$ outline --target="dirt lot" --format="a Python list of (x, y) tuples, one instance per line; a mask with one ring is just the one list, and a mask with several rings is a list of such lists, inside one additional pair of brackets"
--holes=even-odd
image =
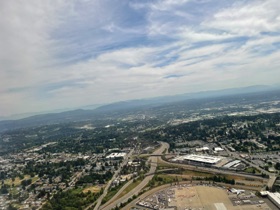
[(175, 198), (170, 200), (169, 206), (177, 206), (178, 210), (192, 209), (201, 210), (258, 210), (266, 210), (270, 209), (267, 204), (257, 205), (239, 205), (233, 206), (226, 189), (214, 187), (206, 186), (192, 186), (188, 187), (175, 188)]
[(100, 191), (101, 189), (101, 188), (97, 186), (93, 186), (91, 187), (85, 188), (83, 191), (83, 193), (88, 193), (86, 192), (91, 191), (92, 193), (96, 193)]

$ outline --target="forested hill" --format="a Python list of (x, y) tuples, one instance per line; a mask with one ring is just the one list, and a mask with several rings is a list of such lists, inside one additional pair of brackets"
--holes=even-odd
[(178, 95), (139, 100), (134, 100), (114, 103), (102, 106), (92, 110), (88, 110), (80, 109), (58, 113), (54, 113), (37, 115), (17, 120), (8, 120), (0, 121), (0, 132), (12, 129), (24, 128), (28, 127), (62, 123), (77, 121), (96, 120), (102, 118), (122, 117), (129, 114), (139, 114), (149, 111), (149, 114), (153, 114), (153, 112), (159, 110), (157, 109), (168, 111), (179, 111), (187, 105), (194, 104), (203, 104), (210, 101), (219, 101), (220, 104), (214, 104), (218, 106), (224, 103), (241, 103), (245, 100), (248, 102), (253, 101), (257, 103), (269, 100), (274, 100), (280, 97), (280, 89), (275, 89), (271, 90), (268, 86), (255, 86), (245, 88), (231, 89), (216, 91), (211, 91)]

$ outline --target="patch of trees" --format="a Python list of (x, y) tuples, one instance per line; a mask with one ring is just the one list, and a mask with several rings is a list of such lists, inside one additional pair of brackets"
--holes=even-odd
[(275, 165), (275, 169), (280, 170), (280, 163), (278, 161)]
[(102, 174), (95, 173), (91, 173), (88, 175), (81, 177), (77, 183), (75, 184), (80, 185), (88, 183), (93, 183), (98, 182), (100, 184), (105, 184), (106, 181), (112, 178), (113, 175), (111, 171), (107, 171), (106, 173)]
[(25, 187), (31, 184), (32, 182), (32, 180), (30, 179), (26, 179), (28, 180), (22, 180), (21, 183), (22, 186)]
[(80, 190), (75, 189), (64, 192), (59, 192), (53, 196), (53, 198), (46, 204), (42, 207), (42, 210), (60, 210), (64, 209), (79, 210), (85, 209), (85, 207), (94, 202), (100, 195), (100, 193), (95, 194), (89, 191), (85, 193), (80, 191)]
[(8, 188), (9, 190), (9, 186), (5, 184), (2, 184), (0, 191), (0, 194), (8, 194), (9, 193)]
[(64, 162), (62, 161), (58, 163), (51, 163), (47, 162), (39, 163), (35, 163), (34, 161), (28, 162), (23, 172), (25, 174), (33, 175), (38, 173), (39, 177), (43, 177), (45, 175), (50, 176), (48, 177), (62, 176), (62, 182), (70, 178), (71, 173), (69, 171), (74, 170), (80, 167), (86, 165), (87, 161), (83, 159), (76, 159), (78, 160)]
[(183, 146), (178, 145), (175, 143), (181, 142), (185, 142), (195, 140), (201, 140), (205, 141), (208, 139), (215, 139), (219, 141), (222, 141), (230, 139), (233, 141), (238, 140), (242, 143), (236, 146), (235, 150), (240, 151), (247, 152), (250, 150), (260, 150), (257, 145), (251, 142), (247, 142), (242, 140), (255, 139), (261, 139), (262, 143), (268, 146), (268, 150), (274, 150), (278, 148), (272, 146), (276, 145), (277, 146), (280, 140), (280, 137), (272, 135), (268, 136), (268, 138), (263, 134), (267, 129), (272, 130), (276, 132), (280, 131), (279, 127), (275, 126), (280, 123), (279, 113), (275, 114), (264, 114), (253, 116), (236, 116), (228, 117), (228, 116), (211, 119), (203, 120), (192, 122), (185, 123), (173, 126), (169, 126), (151, 131), (148, 131), (142, 134), (141, 138), (146, 139), (152, 140), (165, 141), (170, 144), (170, 150)]
[(218, 176), (213, 176), (215, 177), (211, 177), (214, 182), (222, 182), (228, 184), (235, 185), (235, 180), (233, 179), (227, 179), (226, 177)]

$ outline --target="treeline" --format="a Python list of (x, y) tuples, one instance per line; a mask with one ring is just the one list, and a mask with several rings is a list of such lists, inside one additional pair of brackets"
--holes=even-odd
[(226, 177), (220, 176), (216, 176), (216, 175), (212, 177), (205, 177), (205, 180), (210, 181), (216, 182), (220, 182), (228, 184), (235, 185), (235, 180), (233, 179), (227, 179)]
[(74, 189), (64, 192), (59, 192), (53, 196), (53, 198), (46, 203), (42, 208), (42, 210), (67, 210), (65, 209), (74, 210), (80, 210), (84, 209), (90, 204), (97, 200), (97, 198), (102, 194), (102, 190), (98, 193), (93, 193), (89, 191), (85, 193), (80, 191), (79, 189)]
[(219, 176), (215, 175), (216, 176), (206, 177), (192, 177), (192, 180), (203, 181), (208, 181), (219, 182), (228, 184), (235, 185), (235, 180), (233, 179), (227, 179), (227, 178), (223, 176)]
[(76, 184), (79, 185), (85, 184), (88, 183), (93, 183), (98, 182), (100, 184), (105, 184), (107, 180), (111, 179), (113, 175), (111, 171), (107, 171), (107, 172), (103, 174), (93, 173), (92, 172), (88, 175), (82, 177), (78, 180)]

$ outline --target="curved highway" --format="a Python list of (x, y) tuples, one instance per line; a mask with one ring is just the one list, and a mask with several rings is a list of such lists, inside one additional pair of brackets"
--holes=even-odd
[[(161, 143), (161, 147), (155, 151), (154, 150), (153, 156), (148, 157), (148, 162), (151, 163), (149, 172), (146, 175), (146, 176), (142, 182), (132, 190), (128, 193), (122, 197), (116, 200), (113, 200), (118, 196), (113, 196), (115, 197), (106, 203), (110, 203), (107, 205), (103, 205), (100, 209), (104, 210), (108, 210), (112, 209), (121, 203), (124, 203), (128, 201), (128, 199), (133, 197), (133, 195), (138, 195), (141, 191), (148, 183), (153, 177), (156, 171), (157, 166), (158, 164), (158, 160), (163, 163), (180, 168), (182, 168), (190, 170), (203, 172), (215, 174), (221, 174), (237, 176), (265, 181), (267, 182), (267, 179), (265, 178), (254, 175), (240, 173), (233, 171), (227, 171), (218, 169), (202, 167), (200, 166), (195, 166), (178, 163), (170, 162), (163, 160), (161, 156), (164, 151), (169, 149), (169, 144), (165, 142), (159, 142)], [(126, 188), (122, 188), (120, 192), (117, 193), (118, 195)], [(156, 155), (160, 155), (158, 156), (154, 156)]]
[[(100, 209), (105, 210), (109, 210), (120, 204), (128, 201), (128, 199), (133, 197), (133, 195), (138, 195), (140, 191), (144, 188), (153, 177), (157, 167), (157, 163), (158, 157), (154, 156), (150, 156), (152, 157), (149, 157), (148, 161), (151, 162), (151, 166), (149, 171), (148, 174), (152, 174), (145, 177), (142, 182), (138, 185), (132, 190), (128, 193), (122, 197), (114, 201), (108, 205), (103, 208)], [(169, 144), (164, 142), (160, 142), (161, 144), (160, 148), (153, 152), (153, 155), (159, 155), (163, 153), (164, 151), (169, 149)]]
[[(128, 153), (130, 154), (126, 155), (118, 170), (116, 170), (113, 176), (109, 182), (107, 184), (104, 190), (102, 195), (97, 199), (96, 204), (94, 208), (94, 210), (98, 210), (104, 197), (106, 196), (110, 186), (111, 186), (111, 184), (116, 178), (120, 172), (123, 166), (127, 164), (130, 157), (134, 151), (134, 149), (133, 149)], [(87, 207), (86, 210), (92, 207), (95, 203), (94, 201), (94, 203)]]
[(183, 163), (179, 163), (169, 162), (164, 160), (160, 157), (159, 157), (161, 162), (162, 162), (171, 166), (175, 166), (181, 168), (187, 169), (190, 170), (203, 172), (215, 174), (220, 174), (231, 175), (244, 177), (254, 179), (264, 180), (267, 181), (267, 179), (265, 178), (254, 175), (239, 173), (234, 171), (224, 170), (217, 169), (213, 168), (210, 168), (198, 166), (188, 165)]

